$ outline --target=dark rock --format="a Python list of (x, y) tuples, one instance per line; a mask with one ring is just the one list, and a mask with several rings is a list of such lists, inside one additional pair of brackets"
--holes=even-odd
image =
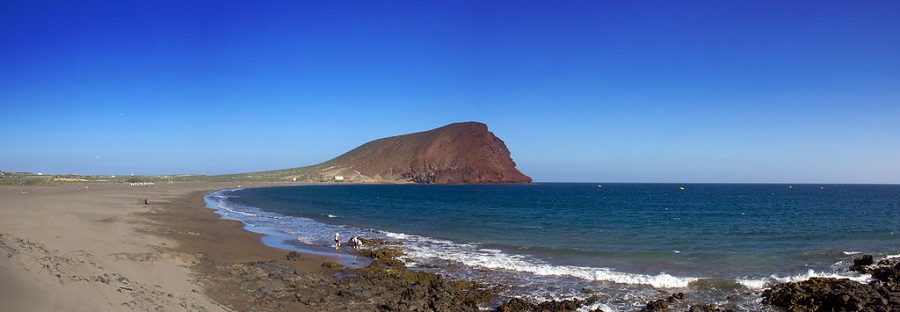
[(345, 269), (340, 278), (329, 272), (318, 273), (297, 271), (279, 261), (220, 264), (201, 261), (207, 274), (203, 275), (207, 284), (217, 286), (208, 290), (214, 298), (226, 298), (233, 311), (307, 310), (340, 311), (416, 310), (421, 311), (478, 311), (479, 305), (488, 301), (505, 288), (489, 286), (472, 282), (448, 280), (438, 274), (396, 268), (372, 267), (351, 270)]
[(645, 311), (663, 311), (667, 309), (668, 309), (669, 304), (666, 300), (660, 299), (657, 300), (648, 302), (646, 306)]
[(897, 300), (900, 295), (899, 289), (886, 283), (861, 284), (847, 279), (823, 278), (811, 278), (805, 281), (780, 284), (764, 291), (762, 303), (782, 307), (792, 311), (895, 311), (900, 310), (900, 301)]
[(286, 258), (287, 260), (292, 261), (300, 261), (303, 259), (302, 254), (299, 253), (294, 251), (290, 251), (287, 255)]
[(894, 259), (888, 259), (880, 261), (876, 266), (868, 272), (874, 277), (883, 282), (891, 284), (896, 284), (900, 283), (900, 258), (896, 258)]
[(695, 304), (694, 304), (690, 306), (689, 312), (716, 312), (721, 311), (715, 304), (699, 303)]
[(559, 301), (555, 300), (542, 302), (537, 304), (518, 298), (514, 298), (502, 304), (497, 310), (503, 312), (529, 312), (533, 311), (550, 312), (575, 311), (580, 308), (594, 304), (599, 300), (599, 297), (595, 295), (583, 300), (577, 299), (563, 300)]
[(360, 250), (360, 254), (373, 259), (372, 265), (377, 266), (385, 266), (397, 268), (402, 268), (406, 266), (405, 262), (397, 258), (405, 254), (398, 249), (381, 247), (377, 249), (364, 249)]
[(536, 305), (528, 302), (520, 298), (513, 298), (503, 304), (497, 308), (497, 311), (504, 312), (518, 312), (535, 311)]
[(854, 260), (853, 270), (870, 274), (878, 280), (866, 284), (858, 283), (845, 279), (823, 278), (812, 278), (806, 281), (778, 284), (763, 292), (763, 303), (783, 307), (790, 311), (900, 311), (900, 263), (900, 259), (886, 259), (874, 264), (874, 260), (869, 254)]
[(874, 264), (874, 259), (872, 255), (864, 255), (861, 257), (853, 260), (853, 264), (850, 268), (851, 270), (861, 272), (865, 272), (865, 267)]
[(368, 246), (378, 247), (388, 245), (402, 245), (403, 243), (399, 241), (394, 241), (375, 238), (367, 238), (359, 237), (359, 239), (362, 243), (363, 245)]

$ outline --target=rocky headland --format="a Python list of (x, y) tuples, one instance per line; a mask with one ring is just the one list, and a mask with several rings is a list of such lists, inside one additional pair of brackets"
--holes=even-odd
[(453, 124), (427, 131), (384, 138), (369, 142), (331, 160), (312, 166), (289, 169), (219, 176), (221, 180), (301, 182), (349, 182), (394, 183), (461, 184), (490, 183), (531, 183), (532, 179), (518, 170), (509, 150), (503, 141), (491, 132), (485, 124), (476, 122), (465, 122)]

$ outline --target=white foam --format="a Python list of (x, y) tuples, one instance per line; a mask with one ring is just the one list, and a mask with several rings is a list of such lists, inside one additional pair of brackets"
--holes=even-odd
[(843, 254), (846, 255), (856, 255), (861, 253), (862, 252), (848, 251), (844, 251)]
[(403, 239), (409, 243), (403, 245), (404, 251), (412, 261), (436, 259), (458, 262), (470, 267), (495, 270), (504, 270), (528, 273), (540, 276), (562, 276), (573, 277), (591, 281), (602, 281), (626, 284), (635, 284), (648, 285), (660, 288), (674, 288), (687, 287), (689, 283), (698, 279), (690, 277), (678, 277), (663, 273), (656, 275), (635, 274), (619, 272), (612, 269), (605, 268), (565, 265), (554, 265), (529, 256), (505, 253), (498, 249), (482, 248), (474, 244), (462, 244), (439, 240), (413, 235), (391, 233), (387, 236)]
[(760, 290), (767, 287), (771, 284), (771, 281), (767, 279), (745, 279), (737, 278), (736, 282), (749, 289), (756, 290)]
[(846, 278), (860, 283), (864, 283), (871, 279), (871, 275), (865, 274), (843, 275), (835, 273), (816, 272), (813, 270), (808, 270), (805, 274), (801, 274), (785, 278), (781, 278), (775, 277), (775, 280), (782, 282), (794, 282), (807, 280), (814, 277), (841, 278)]
[(791, 276), (780, 277), (776, 275), (772, 275), (768, 278), (760, 279), (736, 279), (736, 281), (745, 287), (755, 290), (759, 290), (770, 286), (777, 283), (798, 282), (809, 280), (811, 278), (831, 278), (848, 279), (860, 283), (866, 283), (872, 279), (871, 275), (867, 274), (859, 274), (849, 272), (846, 274), (818, 272), (811, 269), (806, 272)]
[(388, 237), (397, 239), (404, 240), (409, 238), (409, 235), (404, 234), (400, 233), (384, 232), (383, 233)]

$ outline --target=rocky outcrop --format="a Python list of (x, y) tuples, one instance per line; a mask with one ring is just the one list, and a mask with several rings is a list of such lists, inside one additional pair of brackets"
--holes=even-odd
[(465, 122), (452, 124), (428, 131), (385, 138), (369, 142), (333, 159), (317, 165), (299, 168), (222, 176), (217, 177), (222, 180), (318, 182), (324, 181), (450, 184), (489, 183), (531, 183), (532, 179), (518, 170), (505, 143), (491, 132), (485, 124), (476, 122)]
[(900, 286), (897, 282), (900, 275), (900, 259), (893, 259), (883, 260), (877, 264), (871, 265), (873, 261), (871, 256), (864, 256), (854, 261), (853, 269), (872, 274), (877, 280), (864, 284), (845, 279), (829, 278), (811, 278), (807, 281), (782, 283), (764, 291), (762, 303), (782, 307), (790, 311), (900, 311)]
[(203, 258), (198, 266), (202, 273), (200, 280), (208, 285), (216, 285), (206, 290), (214, 298), (231, 298), (223, 303), (236, 311), (286, 311), (303, 310), (338, 311), (479, 311), (479, 305), (485, 303), (503, 289), (473, 282), (450, 280), (438, 274), (388, 267), (377, 264), (358, 269), (347, 269), (330, 262), (323, 263), (324, 272), (306, 272), (297, 270), (279, 261), (257, 261), (237, 263), (219, 263)]
[[(537, 303), (533, 303), (520, 298), (513, 298), (507, 301), (497, 308), (496, 311), (503, 312), (535, 312), (533, 311), (550, 312), (577, 311), (577, 310), (593, 304), (599, 300), (599, 296), (593, 296), (583, 300), (579, 299), (558, 300), (554, 300)], [(599, 309), (594, 311), (600, 311)]]

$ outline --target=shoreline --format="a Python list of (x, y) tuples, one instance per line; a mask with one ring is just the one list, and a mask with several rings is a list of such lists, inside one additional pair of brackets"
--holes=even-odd
[[(85, 190), (76, 189), (76, 185), (32, 186), (0, 186), (0, 256), (0, 301), (13, 310), (126, 311), (239, 311), (254, 310), (329, 311), (400, 310), (421, 309), (442, 310), (448, 307), (464, 307), (464, 311), (485, 308), (512, 311), (535, 309), (562, 310), (576, 306), (590, 306), (600, 293), (589, 298), (535, 303), (498, 296), (507, 286), (491, 286), (469, 281), (453, 280), (434, 273), (389, 266), (373, 266), (362, 268), (345, 268), (335, 263), (340, 257), (294, 252), (267, 245), (262, 239), (265, 234), (249, 231), (241, 221), (224, 219), (206, 205), (205, 196), (214, 191), (241, 187), (236, 183), (180, 182), (137, 187), (121, 184), (89, 184)], [(666, 301), (670, 308), (713, 307), (718, 305), (659, 291), (657, 299), (651, 298), (648, 304)]]

